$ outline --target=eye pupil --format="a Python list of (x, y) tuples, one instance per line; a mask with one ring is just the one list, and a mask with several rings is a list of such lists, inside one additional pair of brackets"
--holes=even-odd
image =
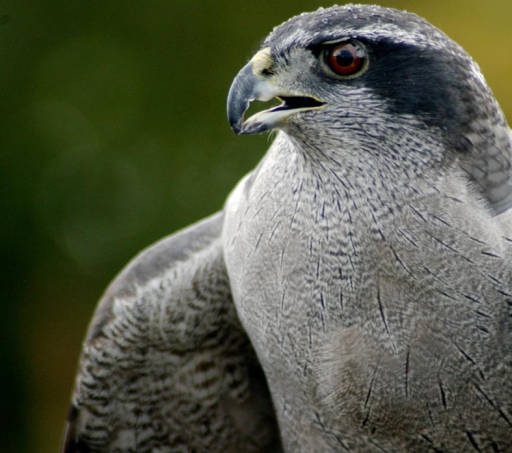
[(355, 74), (362, 69), (366, 59), (366, 52), (364, 46), (357, 41), (346, 41), (328, 48), (326, 49), (325, 58), (327, 64), (333, 72), (339, 75), (346, 76)]
[(354, 61), (354, 57), (351, 52), (350, 52), (346, 50), (343, 50), (336, 55), (334, 55), (336, 59), (336, 63), (340, 66), (347, 67), (345, 66), (350, 66)]

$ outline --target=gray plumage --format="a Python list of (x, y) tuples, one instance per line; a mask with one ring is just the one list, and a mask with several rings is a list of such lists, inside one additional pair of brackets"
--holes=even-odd
[[(273, 30), (255, 56), (238, 74), (228, 96), (228, 118), (236, 133), (256, 133), (277, 128), (277, 137), (257, 168), (240, 181), (228, 198), (224, 211), (157, 244), (140, 255), (116, 278), (101, 300), (84, 344), (63, 452), (213, 452), (217, 451), (356, 452), (512, 452), (512, 220), (512, 132), (475, 62), (453, 40), (416, 15), (375, 6), (353, 5), (324, 9), (294, 17)], [(346, 76), (332, 72), (332, 49), (339, 44), (353, 43), (364, 64)], [(280, 97), (284, 104), (244, 120), (244, 113), (252, 99), (267, 100)], [(352, 62), (345, 52), (340, 65)]]

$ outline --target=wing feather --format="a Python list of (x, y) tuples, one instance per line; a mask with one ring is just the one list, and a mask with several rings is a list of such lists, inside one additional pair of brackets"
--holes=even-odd
[(221, 241), (223, 214), (218, 213), (176, 234), (162, 240), (141, 253), (116, 277), (103, 296), (92, 320), (84, 343), (63, 445), (62, 453), (95, 452), (202, 452), (279, 451), (277, 427), (265, 379), (248, 339), (239, 322), (232, 302), (230, 286), (224, 263)]

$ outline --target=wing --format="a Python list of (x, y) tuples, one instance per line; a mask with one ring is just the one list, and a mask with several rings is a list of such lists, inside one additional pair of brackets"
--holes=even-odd
[(248, 339), (239, 322), (233, 304), (220, 241), (223, 214), (219, 213), (176, 234), (162, 240), (141, 253), (117, 276), (100, 301), (90, 325), (83, 348), (61, 453), (108, 452), (257, 452), (280, 451), (277, 426), (265, 379)]

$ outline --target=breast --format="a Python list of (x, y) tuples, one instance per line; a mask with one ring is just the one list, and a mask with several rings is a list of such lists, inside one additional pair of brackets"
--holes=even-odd
[(259, 166), (254, 172), (242, 179), (230, 195), (226, 204), (226, 216), (223, 232), (223, 236), (226, 264), (230, 278), (234, 299), (240, 317), (262, 359), (271, 361), (276, 358), (270, 356), (283, 348), (275, 346), (282, 343), (284, 331), (295, 324), (296, 318), (290, 311), (298, 312), (302, 302), (300, 296), (306, 283), (305, 276), (309, 274), (307, 262), (304, 256), (305, 241), (304, 234), (295, 222), (296, 197), (298, 180), (293, 163), (295, 157), (291, 154), (292, 161), (284, 162), (282, 151), (276, 152), (271, 148)]
[[(304, 413), (300, 408), (316, 406), (317, 393), (316, 357), (321, 345), (334, 340), (333, 334), (348, 317), (343, 317), (344, 311), (349, 314), (354, 292), (359, 286), (354, 279), (354, 269), (358, 264), (353, 249), (357, 240), (351, 243), (344, 211), (338, 207), (337, 196), (319, 185), (304, 168), (300, 156), (272, 152), (272, 148), (255, 173), (246, 177), (238, 184), (227, 201), (223, 237), (226, 263), (238, 314), (254, 346), (267, 377), (282, 429), (291, 433), (287, 438), (299, 441), (303, 432), (309, 432), (308, 439), (316, 439), (318, 435), (312, 432), (311, 412)], [(301, 451), (290, 446), (290, 451)], [(351, 251), (350, 259), (346, 249)]]
[[(465, 320), (469, 312), (464, 305), (442, 299), (439, 295), (450, 291), (439, 286), (445, 280), (417, 273), (426, 266), (443, 277), (458, 267), (456, 249), (433, 244), (432, 233), (445, 224), (422, 225), (415, 233), (415, 241), (422, 250), (432, 250), (430, 265), (400, 237), (391, 224), (382, 230), (386, 238), (379, 242), (371, 236), (364, 221), (353, 218), (351, 223), (328, 183), (321, 187), (301, 168), (302, 162), (287, 156), (269, 155), (253, 177), (242, 180), (227, 202), (223, 237), (226, 261), (238, 314), (254, 345), (266, 375), (289, 451), (309, 451), (302, 448), (313, 440), (315, 445), (326, 445), (324, 451), (340, 449), (338, 441), (357, 451), (371, 451), (372, 441), (395, 451), (421, 451), (427, 441), (416, 436), (422, 429), (433, 439), (443, 440), (447, 428), (454, 445), (463, 444), (467, 436), (461, 426), (460, 412), (469, 414), (465, 423), (470, 427), (473, 415), (489, 419), (489, 405), (470, 384), (479, 372), (451, 342), (469, 329)], [(475, 266), (475, 277), (463, 279), (469, 286), (478, 279), (479, 266)], [(443, 206), (429, 198), (430, 208), (437, 212)], [(475, 345), (480, 353), (493, 345)], [(492, 423), (506, 424), (497, 414)], [(437, 263), (455, 263), (446, 269)], [(409, 276), (412, 267), (416, 278)], [(501, 426), (496, 432), (505, 432)], [(410, 227), (414, 221), (404, 223)]]

